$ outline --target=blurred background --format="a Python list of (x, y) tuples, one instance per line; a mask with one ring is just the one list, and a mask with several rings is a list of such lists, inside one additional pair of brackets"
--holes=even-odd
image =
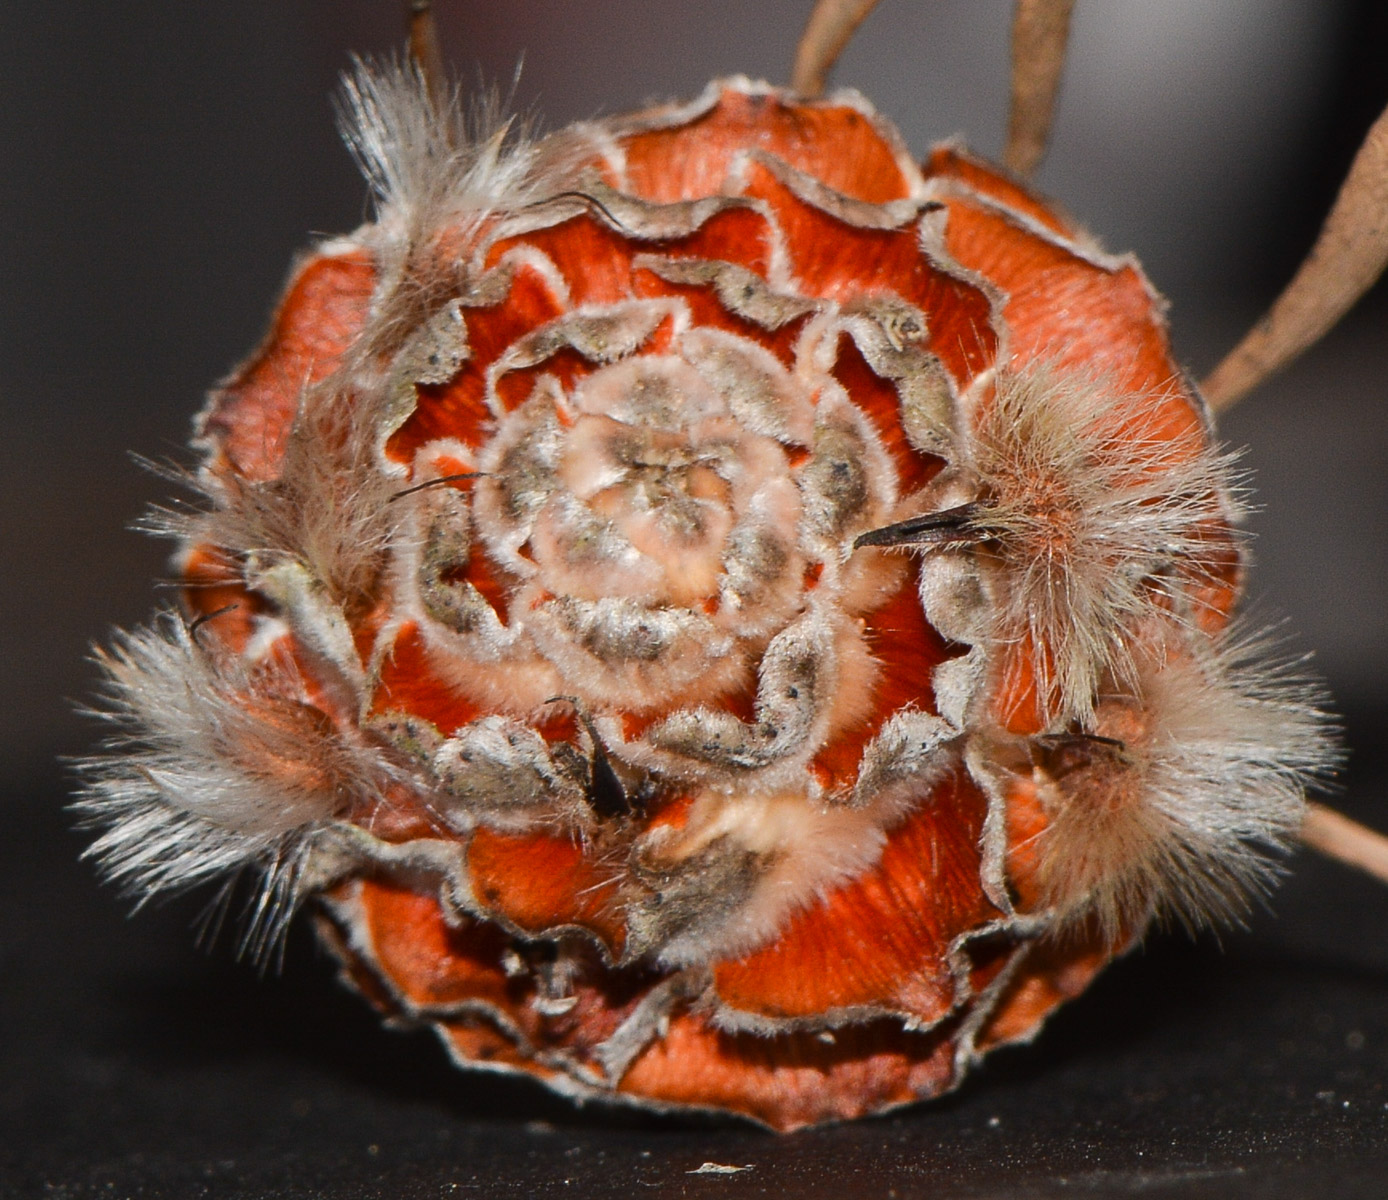
[[(249, 1041), (186, 1041), (149, 1070), (168, 1088), (175, 1058), (275, 1060), (284, 1048), (270, 1025), (307, 1026), (283, 990), (256, 991), (249, 971), (197, 963), (184, 927), (197, 905), (122, 923), (120, 905), (73, 862), (82, 840), (67, 828), (59, 756), (82, 752), (95, 733), (72, 709), (92, 688), (89, 645), (150, 612), (169, 548), (126, 529), (167, 487), (129, 457), (180, 458), (204, 390), (256, 344), (293, 254), (316, 236), (349, 230), (367, 215), (365, 190), (335, 132), (332, 96), (351, 54), (388, 55), (402, 45), (402, 0), (143, 0), (138, 4), (4, 0), (0, 10), (0, 779), (0, 1001), (46, 1013), (10, 1036), (53, 1048), (83, 1027), (46, 1092), (3, 1076), (45, 1070), (38, 1057), (0, 1057), (0, 1116), (49, 1137), (71, 1125), (70, 1092), (114, 1087), (166, 1040), (193, 996), (217, 1021), (247, 1020)], [(1198, 378), (1268, 306), (1307, 248), (1363, 133), (1388, 99), (1388, 5), (1378, 0), (1080, 0), (1051, 153), (1038, 182), (1114, 251), (1134, 250), (1169, 299), (1176, 355)], [(1257, 474), (1255, 594), (1265, 614), (1284, 614), (1336, 694), (1353, 750), (1347, 807), (1388, 829), (1384, 736), (1388, 726), (1388, 292), (1382, 284), (1343, 325), (1283, 377), (1232, 411), (1220, 430)], [(738, 73), (785, 82), (808, 0), (437, 0), (446, 57), (463, 81), (515, 85), (515, 106), (549, 126), (697, 93), (709, 76)], [(862, 89), (917, 151), (956, 133), (987, 156), (1002, 149), (1011, 4), (1004, 0), (883, 0), (845, 55), (833, 82)], [(1359, 912), (1388, 912), (1388, 897), (1312, 870), (1277, 901), (1303, 918), (1279, 927), (1276, 955), (1320, 961), (1334, 929), (1352, 970), (1388, 971), (1388, 916), (1358, 940)], [(1139, 1005), (1156, 978), (1127, 962), (1107, 1003)], [(350, 1035), (372, 1043), (371, 1020), (344, 999)], [(342, 1055), (331, 1039), (308, 1052), (310, 1073)], [(1188, 981), (1208, 964), (1175, 953)], [(336, 1005), (320, 979), (312, 1006)], [(213, 1134), (188, 1154), (216, 1154)], [(131, 1133), (110, 1154), (146, 1143)], [(201, 1094), (190, 1075), (181, 1104)]]

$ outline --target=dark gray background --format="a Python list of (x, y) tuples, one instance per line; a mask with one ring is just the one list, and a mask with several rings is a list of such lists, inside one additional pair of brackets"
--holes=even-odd
[[(90, 690), (86, 645), (149, 611), (167, 550), (123, 528), (166, 489), (126, 457), (177, 455), (203, 390), (255, 343), (292, 254), (313, 234), (349, 230), (366, 212), (364, 190), (335, 135), (329, 97), (349, 52), (388, 53), (400, 40), (394, 0), (239, 0), (229, 4), (6, 1), (0, 11), (0, 547), (0, 755), (0, 1195), (439, 1196), (453, 1183), (475, 1194), (775, 1194), (774, 1177), (804, 1195), (1089, 1195), (1156, 1187), (1175, 1194), (1304, 1194), (1317, 1172), (1339, 1171), (1344, 1195), (1388, 1190), (1381, 1078), (1388, 1059), (1388, 895), (1309, 862), (1251, 933), (1229, 936), (1227, 959), (1174, 939), (1123, 965), (1033, 1050), (1012, 1057), (959, 1099), (888, 1121), (783, 1142), (726, 1130), (574, 1120), (530, 1091), (451, 1075), (428, 1046), (388, 1039), (330, 984), (302, 938), (285, 977), (262, 986), (223, 949), (199, 959), (185, 928), (196, 902), (130, 922), (72, 861), (81, 843), (65, 830), (57, 757), (91, 740), (69, 704)], [(1265, 307), (1304, 251), (1362, 132), (1388, 97), (1388, 6), (1374, 0), (1081, 0), (1054, 148), (1039, 181), (1114, 250), (1134, 249), (1170, 299), (1178, 356), (1202, 374)], [(1337, 333), (1222, 424), (1258, 475), (1256, 594), (1290, 621), (1338, 695), (1354, 752), (1345, 804), (1387, 828), (1382, 742), (1388, 711), (1388, 513), (1381, 465), (1388, 453), (1388, 344), (1382, 287)], [(710, 75), (737, 72), (783, 81), (807, 3), (784, 0), (551, 0), (487, 4), (440, 0), (447, 57), (463, 78), (508, 83), (524, 54), (516, 104), (552, 125), (697, 91)], [(1009, 5), (1002, 0), (884, 0), (847, 54), (835, 81), (863, 89), (918, 149), (959, 131), (986, 154), (1002, 145)], [(706, 1158), (759, 1163), (738, 1176), (684, 1176)]]

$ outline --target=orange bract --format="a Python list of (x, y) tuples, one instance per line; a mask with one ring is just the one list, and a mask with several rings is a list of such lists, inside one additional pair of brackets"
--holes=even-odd
[[(150, 752), (183, 763), (182, 790), (112, 770), (91, 799), (113, 872), (149, 889), (166, 884), (120, 837), (133, 814), (162, 820), (164, 861), (261, 861), (290, 901), (315, 893), (347, 977), (386, 1012), (435, 1025), (461, 1061), (528, 1072), (564, 1092), (739, 1112), (780, 1129), (855, 1116), (948, 1090), (986, 1049), (1025, 1038), (1165, 907), (1196, 922), (1235, 909), (1300, 815), (1300, 771), (1319, 754), (1319, 725), (1266, 674), (1251, 674), (1224, 634), (1242, 569), (1226, 461), (1210, 445), (1205, 411), (1171, 362), (1158, 300), (1132, 260), (1110, 257), (1018, 182), (948, 146), (917, 169), (892, 129), (852, 94), (809, 103), (740, 79), (713, 86), (698, 102), (574, 129), (512, 152), (420, 147), (431, 113), (407, 81), (360, 81), (357, 144), (386, 189), (380, 219), (298, 266), (264, 347), (215, 394), (202, 425), (209, 512), (180, 530), (197, 640), (173, 629), (133, 638), (111, 658), (115, 704)], [(276, 759), (270, 744), (247, 780), (246, 755), (184, 745), (228, 709), (271, 693), (319, 715), (295, 735), (330, 745), (346, 764), (331, 776)], [(207, 718), (180, 722), (135, 694), (180, 671), (198, 673)], [(1302, 746), (1284, 770), (1256, 743), (1209, 749), (1200, 710)], [(305, 815), (263, 837), (242, 798), (284, 787)], [(1114, 865), (1067, 891), (1064, 855)], [(1106, 732), (1129, 710), (1145, 714), (1125, 742)]]

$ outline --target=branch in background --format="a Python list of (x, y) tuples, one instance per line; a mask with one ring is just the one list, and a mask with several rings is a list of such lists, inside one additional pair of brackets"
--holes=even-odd
[(1388, 838), (1323, 805), (1311, 802), (1301, 832), (1301, 839), (1304, 844), (1333, 859), (1366, 872), (1382, 882), (1388, 883)]
[(858, 27), (875, 6), (878, 0), (818, 0), (813, 10), (797, 48), (791, 82), (792, 89), (806, 97), (822, 96), (828, 74)]
[(1268, 312), (1201, 385), (1207, 400), (1215, 411), (1225, 410), (1324, 336), (1376, 281), (1388, 263), (1388, 114), (1385, 110), (1372, 127), (1354, 161), (1313, 248), (1290, 283)]
[(408, 43), (410, 55), (437, 107), (446, 93), (445, 73), (436, 23), (431, 0), (408, 0)]
[(1049, 137), (1065, 59), (1074, 0), (1017, 0), (1013, 24), (1010, 110), (1007, 140), (1003, 161), (1009, 169), (1025, 177), (1033, 173), (1044, 155)]

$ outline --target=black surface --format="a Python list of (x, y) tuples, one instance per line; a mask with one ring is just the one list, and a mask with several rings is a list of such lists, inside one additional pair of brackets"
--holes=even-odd
[[(383, 1031), (362, 1002), (339, 987), (303, 927), (291, 941), (283, 974), (266, 978), (235, 962), (226, 944), (199, 955), (188, 927), (199, 909), (192, 900), (128, 920), (74, 859), (79, 839), (61, 833), (51, 779), (10, 809), (19, 815), (0, 897), (5, 920), (0, 990), (0, 1195), (57, 1197), (438, 1199), (455, 1196), (988, 1197), (1160, 1195), (1178, 1197), (1382, 1197), (1388, 1189), (1388, 907), (1378, 886), (1304, 854), (1270, 911), (1219, 946), (1159, 935), (1054, 1020), (1036, 1045), (999, 1054), (955, 1096), (882, 1119), (779, 1137), (732, 1122), (655, 1118), (594, 1105), (580, 1111), (525, 1082), (454, 1071), (428, 1034)], [(1345, 807), (1384, 790), (1384, 761), (1360, 753)], [(1359, 745), (1381, 744), (1385, 720), (1369, 713), (1350, 730)], [(748, 1168), (735, 1174), (692, 1174), (705, 1163)]]

